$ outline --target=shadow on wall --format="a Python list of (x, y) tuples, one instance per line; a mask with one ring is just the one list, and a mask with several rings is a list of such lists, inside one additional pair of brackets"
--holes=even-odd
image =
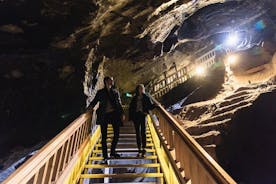
[[(222, 84), (224, 83), (224, 79), (225, 69), (223, 64), (219, 63), (218, 62), (214, 68), (209, 70), (207, 75), (204, 77), (196, 77), (196, 76), (188, 80), (182, 84), (174, 88), (164, 95), (161, 100), (162, 104), (166, 106), (167, 107), (178, 102), (179, 101), (183, 99), (187, 96), (194, 91), (196, 91), (182, 104), (185, 105), (197, 102), (204, 101), (214, 98), (222, 88)], [(200, 88), (197, 90), (195, 89)]]
[(275, 143), (276, 137), (276, 111), (274, 101), (276, 101), (276, 91), (275, 91), (261, 95), (249, 108), (243, 109), (237, 112), (231, 122), (228, 131), (223, 133), (223, 141), (217, 150), (217, 156), (220, 163), (223, 167), (238, 183), (259, 184), (267, 183), (268, 184), (276, 183), (276, 179), (275, 175), (276, 171), (276, 141)]

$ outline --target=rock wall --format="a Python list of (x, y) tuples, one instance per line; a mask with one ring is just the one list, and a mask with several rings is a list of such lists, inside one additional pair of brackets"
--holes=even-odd
[[(85, 97), (83, 93), (82, 81), (84, 77), (84, 57), (87, 51), (82, 49), (81, 41), (72, 34), (77, 29), (87, 23), (87, 16), (91, 13), (96, 10), (96, 6), (93, 2), (86, 0), (77, 1), (75, 0), (67, 0), (57, 1), (45, 0), (5, 1), (0, 1), (0, 94), (1, 98), (0, 105), (0, 158), (7, 160), (6, 156), (10, 155), (14, 150), (27, 149), (33, 146), (46, 141), (53, 137), (65, 127), (80, 114), (81, 109), (85, 107)], [(0, 160), (1, 166), (4, 160)]]

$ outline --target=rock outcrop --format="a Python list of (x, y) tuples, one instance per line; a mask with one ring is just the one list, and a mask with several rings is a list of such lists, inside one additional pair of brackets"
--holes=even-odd
[(242, 76), (228, 76), (221, 91), (214, 99), (206, 101), (186, 105), (177, 116), (177, 117), (185, 128), (205, 150), (223, 166), (238, 182), (253, 183), (274, 183), (275, 181), (272, 176), (275, 170), (271, 169), (276, 163), (276, 159), (272, 156), (275, 152), (273, 140), (275, 139), (275, 135), (272, 133), (275, 128), (274, 124), (276, 111), (273, 105), (275, 100), (276, 84), (275, 72), (276, 54), (271, 62), (265, 68), (265, 70), (250, 75)]

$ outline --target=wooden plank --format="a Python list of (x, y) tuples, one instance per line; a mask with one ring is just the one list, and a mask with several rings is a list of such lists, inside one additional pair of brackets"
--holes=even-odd
[(75, 132), (72, 136), (72, 146), (69, 153), (69, 157), (71, 158), (74, 154), (75, 153), (74, 150), (75, 148), (74, 147), (76, 139), (76, 135)]
[(61, 160), (61, 164), (60, 171), (64, 170), (66, 163), (66, 156), (68, 152), (70, 141), (69, 143), (69, 138), (65, 144), (65, 147), (62, 159)]
[(50, 171), (48, 184), (51, 184), (52, 183), (52, 179), (55, 166), (56, 162), (57, 154), (58, 153), (54, 154), (52, 163), (51, 163), (50, 167)]
[(55, 182), (58, 178), (61, 165), (63, 155), (64, 149), (64, 144), (61, 149), (60, 156), (59, 154), (58, 164), (55, 175), (55, 180), (54, 180)]
[(82, 131), (82, 125), (79, 130), (79, 132), (77, 136), (77, 141), (76, 148), (76, 152), (79, 148), (81, 143), (80, 142), (81, 135)]
[(82, 125), (81, 130), (80, 142), (80, 146), (82, 144), (85, 136), (85, 127), (86, 123)]
[(46, 176), (48, 171), (49, 171), (49, 161), (47, 161), (45, 165), (44, 170), (42, 175), (42, 179), (43, 180), (40, 182), (44, 184), (46, 180)]
[(68, 140), (68, 141), (66, 149), (64, 156), (64, 162), (62, 168), (63, 171), (66, 166), (68, 162), (69, 158), (69, 154), (71, 145), (73, 140), (72, 139), (72, 135)]
[(38, 178), (38, 173), (36, 173), (34, 177), (33, 184), (37, 184)]

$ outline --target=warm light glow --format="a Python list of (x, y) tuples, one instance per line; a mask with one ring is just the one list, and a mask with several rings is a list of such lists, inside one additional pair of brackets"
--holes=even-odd
[(237, 56), (235, 55), (229, 55), (227, 59), (228, 64), (232, 65), (236, 63), (237, 61)]
[(199, 65), (196, 69), (196, 75), (201, 76), (205, 75), (206, 72), (204, 67), (200, 66)]
[(237, 46), (237, 45), (239, 41), (239, 37), (237, 33), (231, 33), (228, 37), (225, 42), (226, 45), (230, 47)]

